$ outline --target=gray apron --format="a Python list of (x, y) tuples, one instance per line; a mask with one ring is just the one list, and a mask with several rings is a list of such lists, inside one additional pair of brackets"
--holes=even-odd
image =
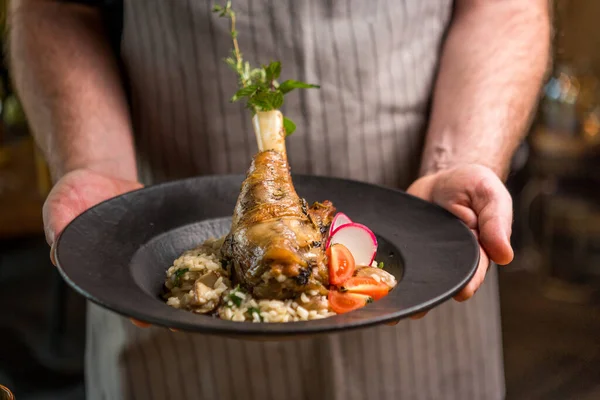
[[(401, 399), (503, 399), (504, 387), (496, 271), (492, 268), (482, 289), (467, 303), (446, 302), (420, 321), (403, 321), (395, 327), (383, 326), (358, 331), (287, 342), (250, 342), (203, 335), (170, 332), (162, 328), (138, 329), (119, 316), (90, 304), (86, 362), (88, 399)], [(287, 141), (292, 172), (353, 178), (405, 189), (417, 176), (430, 96), (442, 43), (452, 11), (452, 0), (235, 0), (240, 44), (245, 57), (254, 63), (282, 60), (284, 79), (298, 79), (320, 84), (322, 89), (289, 94), (283, 111), (297, 123), (299, 129)], [(124, 0), (124, 26), (121, 53), (129, 80), (140, 177), (145, 184), (195, 175), (245, 172), (256, 149), (248, 112), (241, 105), (227, 102), (236, 89), (235, 76), (222, 62), (231, 47), (227, 21), (210, 14), (211, 2), (204, 0)]]

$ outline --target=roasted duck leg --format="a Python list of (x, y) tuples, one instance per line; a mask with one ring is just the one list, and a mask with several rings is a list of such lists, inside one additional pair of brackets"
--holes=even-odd
[(306, 201), (298, 196), (293, 186), (286, 154), (283, 117), (280, 111), (257, 112), (253, 120), (259, 152), (255, 156), (244, 180), (234, 212), (231, 230), (227, 236), (221, 249), (223, 258), (232, 270), (234, 280), (257, 298), (282, 299), (293, 298), (304, 292), (314, 291), (325, 295), (328, 281), (328, 272), (324, 247), (329, 226), (335, 210), (331, 202), (316, 203), (309, 207)]

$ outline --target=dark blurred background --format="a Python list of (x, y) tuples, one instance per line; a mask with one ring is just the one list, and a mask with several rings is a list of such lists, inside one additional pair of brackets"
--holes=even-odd
[[(600, 0), (556, 0), (555, 5), (555, 39), (552, 72), (544, 88), (539, 109), (527, 139), (516, 155), (508, 185), (514, 199), (515, 219), (513, 242), (516, 252), (515, 262), (501, 270), (500, 281), (506, 376), (508, 399), (600, 399), (600, 45)], [(13, 389), (18, 400), (83, 399), (83, 356), (85, 337), (85, 302), (66, 286), (50, 263), (42, 228), (41, 207), (51, 185), (47, 168), (29, 136), (26, 119), (10, 84), (6, 60), (1, 60), (0, 69), (0, 383)], [(0, 25), (5, 32), (5, 0), (0, 0)]]

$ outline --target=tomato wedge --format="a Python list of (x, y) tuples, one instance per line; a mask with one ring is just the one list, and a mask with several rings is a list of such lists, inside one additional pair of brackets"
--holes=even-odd
[(382, 282), (377, 282), (374, 278), (366, 276), (357, 276), (349, 279), (344, 282), (340, 289), (342, 292), (363, 294), (371, 297), (375, 300), (378, 300), (385, 296), (389, 293), (389, 286)]
[(329, 304), (332, 310), (338, 314), (349, 312), (363, 307), (374, 300), (371, 297), (366, 295), (354, 293), (343, 293), (336, 290), (330, 290), (328, 296)]
[(340, 285), (353, 276), (355, 269), (355, 262), (351, 252), (349, 251), (347, 247), (341, 244), (334, 244), (327, 249), (326, 253), (328, 257), (329, 267), (329, 282), (333, 285)]

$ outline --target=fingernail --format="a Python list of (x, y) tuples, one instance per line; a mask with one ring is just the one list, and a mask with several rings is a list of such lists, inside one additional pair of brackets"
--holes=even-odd
[(54, 243), (50, 248), (50, 260), (52, 264), (56, 267), (55, 247), (54, 245)]
[(47, 232), (46, 239), (47, 243), (51, 246), (55, 243), (55, 239), (56, 239), (54, 231), (48, 230)]
[(151, 324), (141, 321), (131, 318), (130, 319), (131, 323), (137, 327), (142, 328), (146, 328), (150, 326)]

